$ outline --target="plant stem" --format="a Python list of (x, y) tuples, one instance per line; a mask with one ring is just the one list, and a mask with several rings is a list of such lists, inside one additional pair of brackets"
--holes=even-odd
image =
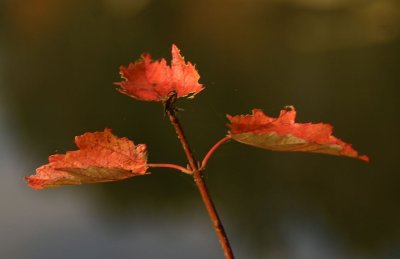
[(179, 165), (164, 163), (147, 163), (148, 168), (149, 167), (156, 168), (170, 168), (175, 169), (187, 174), (192, 175), (193, 173), (192, 171), (186, 168)]
[(223, 251), (226, 259), (233, 259), (234, 257), (232, 249), (229, 242), (228, 238), (221, 221), (217, 212), (214, 204), (210, 196), (206, 185), (201, 175), (200, 171), (195, 171), (193, 175), (194, 180), (197, 186), (202, 198), (204, 204), (207, 210), (217, 236)]
[(220, 140), (215, 144), (214, 145), (208, 152), (203, 159), (201, 164), (200, 171), (203, 171), (205, 168), (207, 164), (209, 159), (216, 150), (223, 144), (227, 142), (232, 138), (228, 136), (226, 136)]
[(211, 220), (224, 253), (226, 259), (233, 259), (234, 257), (233, 252), (230, 245), (226, 234), (221, 221), (219, 217), (215, 207), (209, 193), (198, 166), (184, 133), (183, 129), (173, 109), (165, 109), (167, 115), (176, 132), (179, 139), (181, 143), (188, 161), (189, 165), (193, 172), (193, 177), (207, 211)]

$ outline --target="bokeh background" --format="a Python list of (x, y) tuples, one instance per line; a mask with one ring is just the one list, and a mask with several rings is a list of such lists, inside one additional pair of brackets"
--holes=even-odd
[(370, 164), (347, 158), (308, 154), (275, 153), (234, 143), (223, 145), (209, 162), (206, 180), (230, 239), (237, 258), (287, 258), (291, 259), (348, 258), (400, 258), (399, 156), (400, 2), (396, 0), (212, 0), (195, 1), (175, 0), (1, 0), (0, 9), (0, 259), (79, 258), (223, 258), (222, 253), (196, 188), (190, 177), (168, 169), (154, 169), (152, 175), (120, 182), (34, 191), (26, 186), (23, 177), (34, 173), (35, 168), (47, 162), (47, 155), (76, 149), (72, 138), (85, 132), (112, 128), (114, 133), (148, 145), (150, 162), (168, 162), (185, 165), (185, 158), (178, 141), (159, 104), (136, 101), (115, 91), (119, 67), (137, 59), (142, 52), (150, 52), (154, 58), (166, 57), (169, 61), (171, 44), (176, 42), (186, 59), (196, 64), (206, 89), (193, 100), (181, 100), (178, 105), (186, 111), (179, 113), (196, 156), (200, 159), (214, 143), (226, 134), (226, 114), (244, 114), (259, 107), (274, 117), (284, 105), (295, 105), (300, 122), (329, 122), (335, 126), (335, 135), (351, 143), (362, 153), (371, 156)]

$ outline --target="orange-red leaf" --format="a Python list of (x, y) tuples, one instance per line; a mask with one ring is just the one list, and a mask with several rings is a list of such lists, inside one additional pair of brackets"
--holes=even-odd
[(115, 181), (146, 174), (147, 166), (147, 160), (146, 145), (142, 144), (136, 145), (131, 141), (126, 138), (119, 138), (112, 134), (110, 129), (106, 129), (102, 132), (86, 133), (80, 136), (75, 137), (75, 142), (79, 149), (75, 151), (68, 151), (65, 155), (57, 154), (49, 156), (49, 163), (36, 169), (36, 174), (26, 178), (28, 185), (34, 189), (41, 189), (54, 186)]
[(321, 153), (333, 155), (353, 157), (365, 161), (369, 161), (368, 156), (359, 156), (357, 151), (353, 149), (351, 145), (333, 136), (332, 131), (333, 127), (331, 125), (322, 123), (295, 123), (296, 112), (294, 107), (290, 106), (280, 112), (279, 118), (273, 118), (266, 115), (259, 109), (254, 109), (251, 115), (227, 116), (230, 121), (229, 128), (230, 126), (229, 136), (235, 140), (242, 143), (258, 147), (275, 151), (295, 151)]
[(190, 62), (185, 63), (184, 59), (180, 54), (180, 50), (174, 45), (172, 45), (172, 57), (171, 66), (168, 66), (166, 60), (162, 59), (159, 61), (152, 61), (150, 54), (142, 54), (141, 59), (134, 63), (130, 63), (128, 67), (120, 66), (120, 73), (124, 81), (115, 83), (122, 88), (117, 89), (122, 93), (137, 99), (147, 101), (163, 101), (167, 100), (171, 93), (176, 92), (177, 97), (193, 96), (205, 88), (197, 82), (200, 77), (194, 66)]

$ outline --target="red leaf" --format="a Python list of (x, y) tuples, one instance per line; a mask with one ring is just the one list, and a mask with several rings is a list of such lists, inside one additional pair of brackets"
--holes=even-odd
[(86, 133), (80, 136), (75, 137), (75, 142), (79, 149), (75, 151), (68, 151), (65, 155), (57, 154), (49, 156), (49, 163), (36, 169), (36, 174), (26, 178), (28, 185), (34, 189), (41, 189), (54, 186), (115, 181), (146, 174), (147, 167), (146, 162), (147, 162), (146, 145), (140, 144), (135, 146), (134, 143), (126, 138), (119, 138), (112, 134), (110, 129), (106, 129), (102, 132)]
[(160, 61), (152, 61), (149, 54), (142, 54), (141, 59), (134, 63), (130, 63), (128, 67), (120, 66), (120, 74), (125, 81), (114, 83), (122, 87), (117, 90), (124, 94), (140, 100), (149, 101), (166, 101), (172, 92), (176, 92), (178, 97), (184, 97), (189, 95), (192, 97), (205, 88), (202, 85), (198, 83), (200, 77), (194, 66), (190, 62), (185, 63), (184, 59), (180, 54), (180, 50), (174, 45), (172, 45), (172, 57), (171, 66), (168, 66), (165, 59), (161, 59)]
[(365, 161), (369, 161), (368, 156), (359, 156), (357, 151), (352, 148), (350, 144), (346, 143), (332, 135), (332, 125), (321, 123), (295, 123), (296, 111), (291, 105), (288, 109), (281, 110), (279, 118), (273, 118), (266, 115), (259, 109), (253, 109), (252, 115), (227, 116), (231, 123), (227, 125), (230, 127), (229, 136), (235, 140), (242, 143), (258, 147), (275, 151), (295, 151), (321, 153), (333, 155), (353, 157)]

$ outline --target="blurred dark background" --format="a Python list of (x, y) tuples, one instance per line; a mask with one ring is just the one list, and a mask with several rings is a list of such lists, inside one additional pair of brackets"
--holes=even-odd
[(167, 162), (185, 165), (186, 161), (178, 141), (159, 104), (136, 101), (115, 91), (119, 67), (137, 59), (142, 52), (150, 52), (154, 58), (170, 58), (171, 43), (176, 43), (187, 60), (195, 63), (206, 89), (193, 100), (181, 100), (178, 105), (186, 110), (179, 114), (197, 158), (201, 158), (214, 143), (226, 134), (226, 114), (244, 114), (259, 107), (274, 117), (284, 105), (294, 105), (298, 111), (298, 122), (328, 122), (335, 126), (334, 134), (371, 158), (370, 164), (347, 158), (297, 153), (275, 153), (234, 143), (225, 144), (210, 160), (206, 173), (206, 180), (229, 236), (237, 258), (282, 258), (297, 259), (330, 258), (400, 258), (399, 155), (399, 129), (400, 3), (396, 0), (251, 0), (194, 1), (174, 0), (165, 1), (144, 0), (1, 0), (0, 8), (0, 258), (223, 258), (222, 253), (196, 188), (190, 177), (171, 170), (154, 169), (152, 175), (121, 182), (57, 188), (36, 192), (28, 188), (22, 178), (35, 172), (35, 168), (47, 162), (48, 155), (74, 149), (73, 136), (110, 127), (114, 133), (148, 145), (150, 162)]

